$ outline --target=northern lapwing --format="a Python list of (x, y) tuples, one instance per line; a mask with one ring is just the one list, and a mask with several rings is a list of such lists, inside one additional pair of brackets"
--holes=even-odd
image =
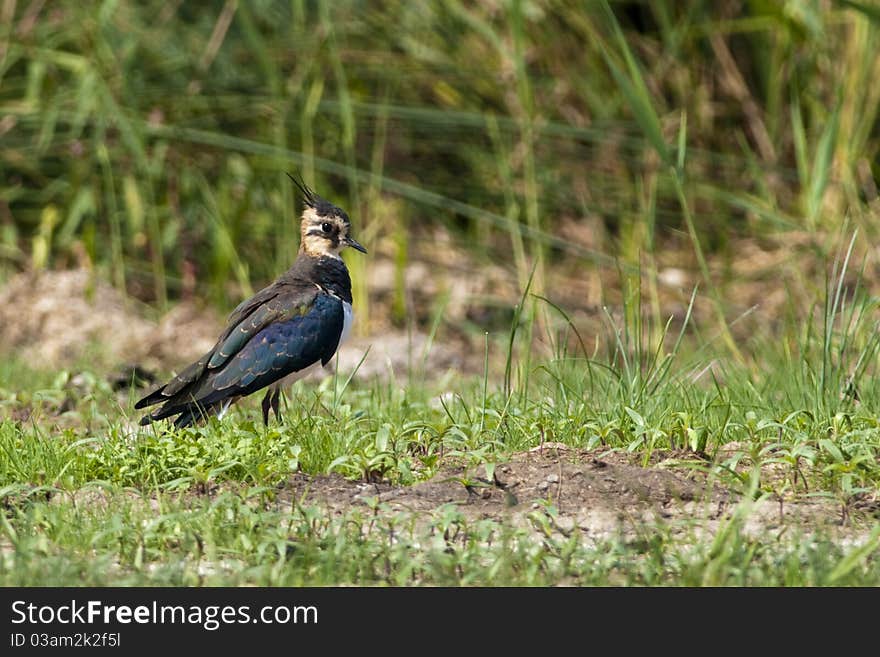
[(268, 425), (270, 408), (280, 422), (279, 401), (281, 388), (301, 378), (311, 371), (327, 364), (349, 333), (353, 322), (351, 280), (339, 251), (348, 246), (366, 254), (366, 249), (351, 236), (351, 222), (346, 212), (316, 194), (301, 181), (288, 174), (304, 196), (299, 253), (291, 268), (270, 285), (240, 304), (229, 316), (226, 327), (211, 350), (163, 386), (138, 401), (134, 407), (139, 409), (158, 404), (162, 405), (141, 419), (141, 425), (176, 415), (174, 426), (183, 427), (212, 414), (222, 414), (235, 400), (266, 388), (262, 404), (263, 422)]

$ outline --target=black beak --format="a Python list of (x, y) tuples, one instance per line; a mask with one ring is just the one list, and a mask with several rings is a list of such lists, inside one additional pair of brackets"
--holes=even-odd
[(367, 254), (367, 250), (361, 244), (351, 237), (346, 237), (345, 242), (346, 245), (351, 247), (360, 252)]

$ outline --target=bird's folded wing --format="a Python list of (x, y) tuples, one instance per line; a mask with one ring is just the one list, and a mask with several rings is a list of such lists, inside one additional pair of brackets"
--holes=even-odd
[(265, 327), (274, 322), (283, 321), (306, 314), (309, 310), (315, 295), (307, 297), (292, 298), (284, 295), (273, 298), (254, 309), (252, 313), (242, 319), (237, 325), (227, 332), (215, 348), (208, 364), (208, 368), (216, 368), (221, 366), (232, 356), (236, 354), (244, 347), (246, 343)]
[(193, 386), (197, 388), (211, 368), (215, 369), (221, 366), (263, 328), (274, 321), (285, 318), (285, 313), (291, 314), (302, 307), (308, 308), (314, 301), (316, 290), (281, 286), (276, 283), (265, 288), (252, 297), (244, 301), (230, 314), (227, 326), (212, 350), (187, 367), (165, 385), (137, 402), (134, 408), (141, 408), (167, 400), (181, 393), (191, 394)]
[(319, 361), (324, 365), (331, 359), (338, 346), (344, 323), (344, 310), (341, 300), (327, 294), (316, 294), (311, 305), (293, 304), (288, 307), (296, 310), (267, 323), (254, 333), (234, 354), (227, 357), (223, 365), (210, 373), (196, 397), (209, 403), (220, 396), (227, 396), (231, 393), (244, 395), (276, 382), (289, 374), (303, 369)]
[[(283, 316), (284, 300), (285, 295), (279, 295), (278, 286), (271, 285), (240, 304), (230, 315), (225, 329), (213, 349), (190, 365), (160, 389), (135, 404), (135, 408), (148, 405), (165, 398), (172, 397), (200, 379), (205, 373), (206, 369), (219, 367), (247, 343), (260, 329)], [(303, 296), (303, 303), (309, 303), (311, 299)]]
[(263, 305), (270, 302), (283, 291), (282, 287), (277, 281), (262, 289), (251, 297), (242, 301), (229, 315), (227, 319), (227, 327), (222, 336), (221, 340), (227, 336), (238, 325), (258, 308)]

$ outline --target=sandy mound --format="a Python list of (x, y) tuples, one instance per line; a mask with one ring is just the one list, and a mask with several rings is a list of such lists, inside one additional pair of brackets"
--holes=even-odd
[[(148, 319), (148, 309), (137, 301), (127, 297), (90, 271), (80, 269), (19, 274), (0, 290), (0, 353), (12, 353), (39, 368), (58, 368), (74, 365), (87, 359), (96, 369), (135, 364), (161, 372), (179, 369), (211, 348), (223, 327), (223, 318), (215, 311), (186, 303), (179, 304), (158, 321)], [(367, 353), (357, 373), (358, 378), (401, 376), (412, 368), (434, 372), (459, 368), (461, 364), (457, 351), (436, 344), (428, 345), (424, 334), (387, 331), (381, 335), (352, 339), (341, 349), (339, 367), (343, 373), (352, 372)]]

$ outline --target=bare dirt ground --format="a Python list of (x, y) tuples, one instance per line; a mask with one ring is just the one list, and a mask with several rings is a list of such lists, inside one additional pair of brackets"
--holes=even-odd
[[(428, 481), (412, 486), (395, 486), (385, 483), (367, 483), (348, 480), (338, 475), (314, 476), (294, 474), (278, 493), (282, 504), (318, 505), (338, 515), (379, 502), (385, 513), (410, 513), (425, 516), (450, 503), (471, 520), (489, 519), (537, 529), (532, 517), (550, 504), (556, 513), (548, 517), (550, 532), (567, 538), (576, 532), (584, 541), (595, 542), (615, 537), (634, 538), (659, 525), (680, 532), (714, 533), (735, 512), (744, 497), (705, 474), (706, 468), (687, 467), (687, 463), (703, 466), (692, 453), (658, 452), (647, 467), (640, 466), (633, 455), (617, 452), (577, 450), (554, 444), (515, 455), (509, 461), (495, 465), (493, 480), (488, 478), (486, 467), (447, 466)], [(794, 530), (792, 534), (821, 532), (856, 541), (866, 536), (862, 521), (871, 514), (842, 515), (839, 505), (806, 499), (784, 501), (764, 499), (752, 503), (742, 530), (755, 535)]]

